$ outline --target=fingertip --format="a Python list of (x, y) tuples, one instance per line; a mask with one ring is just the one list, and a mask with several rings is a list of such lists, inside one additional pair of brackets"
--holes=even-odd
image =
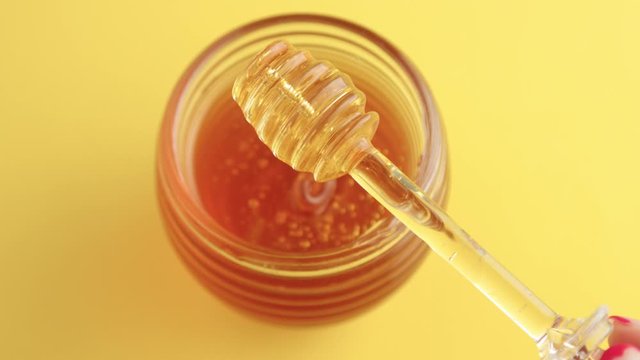
[(609, 337), (609, 344), (612, 346), (620, 344), (630, 344), (640, 348), (640, 321), (624, 317), (616, 316), (610, 317), (613, 326), (613, 330)]
[(600, 360), (640, 360), (640, 349), (632, 344), (617, 344), (612, 346), (604, 352)]

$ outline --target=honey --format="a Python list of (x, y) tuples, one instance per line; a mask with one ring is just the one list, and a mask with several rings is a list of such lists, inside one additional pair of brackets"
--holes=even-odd
[[(299, 173), (275, 157), (266, 145), (261, 142), (251, 125), (246, 122), (240, 109), (231, 98), (229, 88), (228, 97), (214, 101), (200, 129), (194, 152), (194, 168), (196, 183), (201, 203), (214, 220), (239, 239), (270, 250), (282, 252), (310, 252), (327, 250), (351, 243), (391, 215), (349, 176), (323, 182), (315, 182), (311, 174)], [(405, 146), (393, 130), (392, 126), (383, 122), (372, 142), (399, 166), (406, 167)], [(368, 101), (367, 108), (385, 116), (385, 109), (374, 101)]]

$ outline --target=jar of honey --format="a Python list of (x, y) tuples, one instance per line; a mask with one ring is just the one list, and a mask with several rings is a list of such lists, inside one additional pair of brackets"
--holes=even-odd
[(225, 35), (208, 47), (186, 70), (173, 91), (164, 116), (158, 145), (157, 168), (158, 199), (167, 231), (180, 257), (201, 283), (229, 304), (259, 317), (286, 323), (316, 323), (337, 320), (357, 313), (376, 303), (403, 283), (421, 262), (429, 249), (347, 176), (319, 184), (308, 174), (298, 173), (275, 158), (257, 136), (231, 97), (232, 84), (254, 55), (275, 40), (285, 39), (296, 46), (309, 50), (316, 58), (329, 61), (351, 77), (355, 85), (367, 95), (366, 110), (379, 112), (380, 126), (372, 142), (443, 207), (447, 192), (447, 155), (444, 134), (438, 113), (426, 83), (416, 69), (394, 46), (368, 29), (343, 20), (315, 15), (289, 15), (269, 18), (245, 25)]

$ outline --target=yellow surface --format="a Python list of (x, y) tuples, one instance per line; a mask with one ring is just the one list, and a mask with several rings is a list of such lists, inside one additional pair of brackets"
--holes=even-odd
[(366, 25), (389, 38), (410, 56), (429, 80), (445, 119), (450, 143), (453, 175), (450, 213), (491, 252), (561, 314), (585, 316), (601, 303), (608, 303), (615, 313), (640, 316), (640, 239), (637, 233), (640, 198), (640, 90), (639, 1), (482, 1), (466, 3), (451, 1), (405, 1), (349, 3), (342, 1), (251, 1), (98, 2), (58, 1), (4, 1), (0, 11), (0, 265), (0, 359), (8, 359), (520, 359), (537, 359), (533, 346), (523, 334), (439, 259), (431, 256), (409, 283), (383, 304), (364, 315), (336, 325), (311, 328), (290, 328), (261, 323), (229, 310), (197, 284), (174, 255), (161, 226), (154, 195), (154, 150), (157, 130), (168, 94), (180, 73), (204, 46), (234, 26), (271, 14), (300, 11), (334, 14)]

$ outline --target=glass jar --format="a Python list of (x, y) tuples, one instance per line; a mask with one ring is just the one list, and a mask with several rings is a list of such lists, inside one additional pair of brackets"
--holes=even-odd
[(413, 65), (392, 45), (371, 31), (349, 22), (329, 17), (312, 15), (286, 15), (260, 20), (241, 27), (225, 35), (208, 47), (187, 69), (175, 87), (166, 108), (159, 140), (157, 160), (157, 186), (159, 202), (166, 228), (177, 251), (188, 267), (205, 286), (222, 299), (236, 307), (263, 318), (290, 323), (314, 323), (331, 321), (352, 315), (373, 305), (404, 282), (424, 258), (428, 248), (393, 218), (386, 219), (351, 243), (329, 250), (299, 254), (287, 254), (272, 252), (239, 240), (219, 225), (203, 208), (195, 185), (193, 155), (198, 132), (208, 109), (229, 90), (234, 79), (246, 66), (252, 57), (274, 40), (285, 39), (296, 46), (310, 50), (316, 58), (330, 61), (345, 73), (350, 74), (356, 85), (385, 106), (386, 113), (393, 115), (381, 120), (381, 125), (390, 124), (404, 141), (409, 167), (405, 170), (439, 205), (444, 205), (447, 192), (447, 161), (445, 137), (439, 115), (425, 81)]

